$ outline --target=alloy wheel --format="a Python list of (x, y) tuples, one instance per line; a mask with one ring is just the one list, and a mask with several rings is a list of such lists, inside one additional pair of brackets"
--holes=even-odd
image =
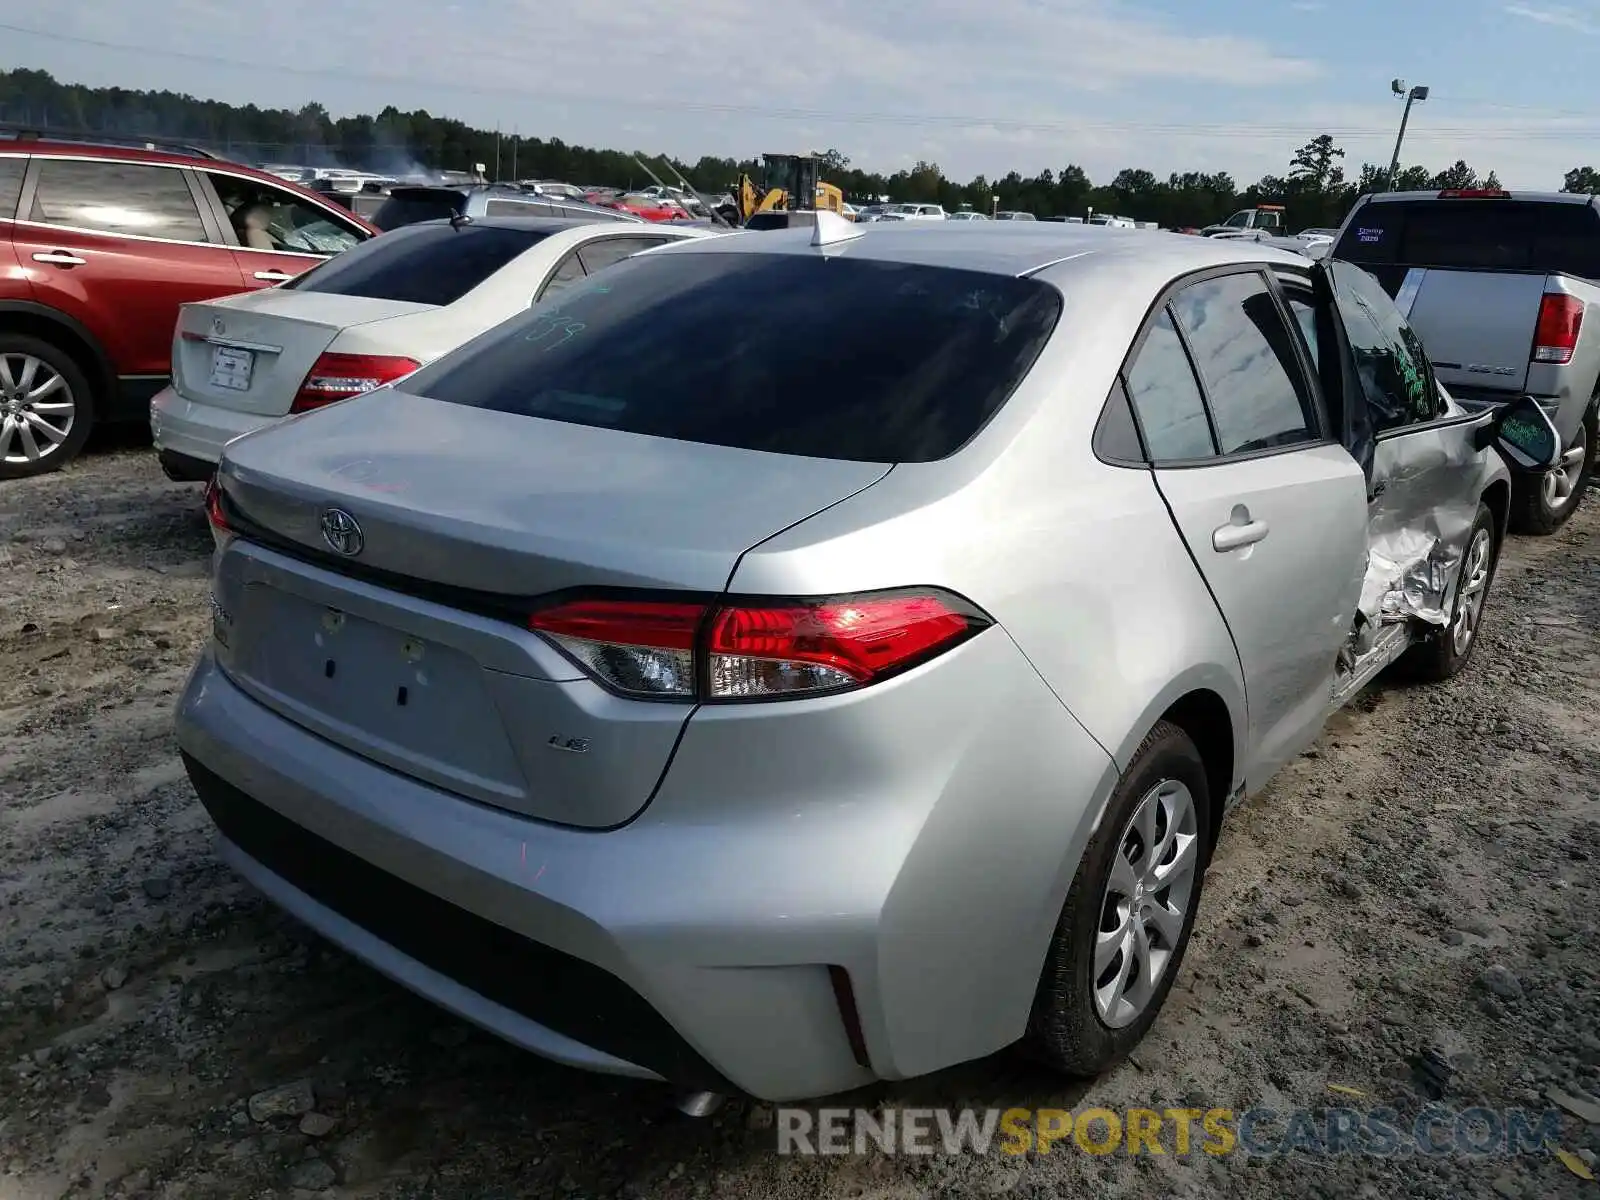
[(1587, 424), (1581, 424), (1573, 440), (1564, 450), (1558, 463), (1545, 474), (1543, 482), (1544, 502), (1549, 509), (1556, 509), (1564, 505), (1577, 489), (1581, 479), (1587, 453)]
[(1457, 656), (1464, 654), (1475, 636), (1486, 597), (1491, 564), (1492, 538), (1489, 530), (1481, 528), (1476, 531), (1465, 557), (1455, 617), (1451, 632), (1453, 648)]
[(1185, 785), (1169, 778), (1158, 783), (1140, 801), (1123, 830), (1113, 854), (1094, 945), (1094, 1002), (1099, 1019), (1109, 1028), (1122, 1028), (1134, 1022), (1149, 1006), (1178, 949), (1194, 893), (1199, 853), (1198, 825), (1193, 796)]
[(0, 352), (0, 462), (22, 465), (35, 464), (55, 453), (66, 442), (76, 420), (76, 402), (67, 380), (46, 362), (31, 354)]

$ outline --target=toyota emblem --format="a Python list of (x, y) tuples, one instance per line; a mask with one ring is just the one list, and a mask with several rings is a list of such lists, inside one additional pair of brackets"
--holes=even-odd
[(226, 332), (226, 327), (223, 321), (220, 317), (213, 318), (212, 327), (214, 335), (224, 335)]
[(352, 515), (340, 508), (331, 508), (324, 511), (320, 520), (320, 527), (323, 538), (332, 550), (343, 556), (354, 556), (360, 553), (364, 544), (363, 533), (358, 523)]

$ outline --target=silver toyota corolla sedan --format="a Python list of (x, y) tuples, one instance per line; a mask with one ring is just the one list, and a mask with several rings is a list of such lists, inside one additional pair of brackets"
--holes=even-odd
[(287, 910), (405, 986), (518, 1045), (570, 1065), (775, 1101), (930, 1072), (1020, 1043), (1065, 1072), (1100, 1072), (1138, 1042), (1174, 983), (1222, 816), (1313, 740), (1329, 714), (1392, 662), (1434, 679), (1457, 672), (1473, 653), (1506, 517), (1509, 467), (1548, 464), (1555, 439), (1536, 404), (1471, 416), (1434, 383), (1423, 350), (1381, 288), (1360, 270), (1247, 243), (1035, 223), (852, 225), (822, 213), (815, 228), (700, 240), (639, 254), (385, 388), (232, 442), (207, 499), (216, 539), (212, 634), (180, 702), (179, 742), (227, 861)]

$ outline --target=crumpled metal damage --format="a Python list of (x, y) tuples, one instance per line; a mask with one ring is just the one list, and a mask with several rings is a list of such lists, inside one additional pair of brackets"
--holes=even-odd
[(1423, 434), (1379, 442), (1375, 465), (1373, 498), (1369, 503), (1369, 551), (1359, 607), (1362, 616), (1374, 625), (1414, 618), (1441, 627), (1449, 624), (1462, 560), (1479, 507), (1479, 492), (1465, 476), (1468, 468), (1477, 465), (1477, 451), (1457, 429), (1434, 436)]
[(1361, 614), (1374, 625), (1413, 617), (1438, 626), (1447, 625), (1463, 551), (1462, 544), (1476, 511), (1475, 506), (1464, 527), (1453, 537), (1444, 536), (1431, 520), (1426, 528), (1401, 528), (1370, 539), (1367, 570), (1364, 578), (1360, 606)]

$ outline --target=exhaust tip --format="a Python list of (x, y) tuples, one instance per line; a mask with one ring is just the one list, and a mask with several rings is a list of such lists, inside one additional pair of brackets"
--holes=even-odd
[(707, 1091), (679, 1092), (674, 1100), (674, 1107), (685, 1116), (696, 1119), (708, 1117), (720, 1109), (726, 1098), (723, 1094)]

